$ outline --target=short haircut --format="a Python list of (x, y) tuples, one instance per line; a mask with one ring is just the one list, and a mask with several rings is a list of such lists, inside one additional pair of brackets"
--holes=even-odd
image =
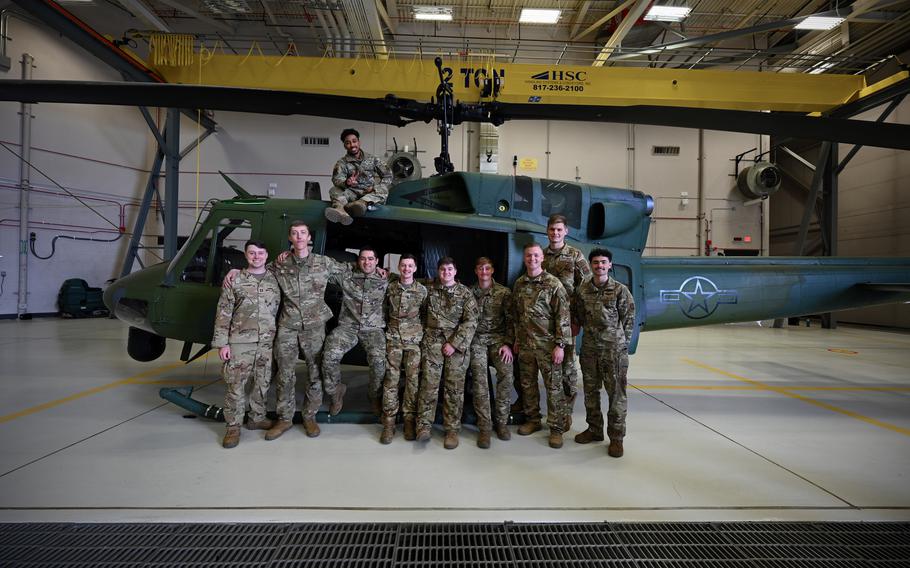
[(311, 232), (309, 227), (307, 223), (305, 221), (301, 220), (295, 220), (290, 223), (288, 230), (289, 235), (292, 228), (303, 226), (307, 228), (309, 232)]
[(448, 264), (453, 266), (457, 271), (457, 266), (455, 261), (452, 257), (448, 256), (443, 256), (445, 257), (440, 258), (437, 264), (437, 270), (443, 266)]
[(359, 140), (360, 134), (356, 129), (350, 128), (345, 128), (341, 133), (340, 138), (343, 143), (348, 135), (354, 134)]
[(259, 240), (254, 240), (252, 239), (245, 242), (244, 246), (244, 250), (245, 252), (250, 245), (255, 246), (255, 247), (263, 249), (267, 249), (266, 245), (261, 241)]
[(373, 252), (374, 256), (378, 258), (378, 254), (376, 250), (373, 246), (369, 245), (365, 245), (360, 248), (359, 254), (358, 252), (358, 257), (364, 253), (364, 251), (368, 251)]
[(589, 262), (592, 262), (594, 257), (606, 257), (612, 262), (613, 255), (611, 251), (605, 248), (595, 248), (589, 253), (588, 258)]
[(415, 265), (417, 264), (417, 259), (415, 255), (411, 253), (405, 253), (401, 255), (400, 254), (399, 263), (404, 260), (408, 260), (409, 259), (414, 261)]
[(547, 228), (557, 223), (561, 223), (568, 228), (568, 223), (566, 217), (560, 214), (554, 214), (549, 216), (547, 223)]
[(525, 244), (523, 248), (523, 252), (526, 252), (528, 249), (536, 247), (543, 251), (543, 246), (536, 242), (531, 242), (526, 244)]
[(492, 260), (490, 258), (483, 256), (482, 256), (476, 259), (475, 266), (476, 267), (488, 264), (492, 267), (494, 267)]

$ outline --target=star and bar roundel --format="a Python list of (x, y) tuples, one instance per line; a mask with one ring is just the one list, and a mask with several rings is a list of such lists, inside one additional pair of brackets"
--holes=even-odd
[(704, 276), (694, 276), (685, 280), (677, 290), (660, 290), (660, 302), (666, 304), (678, 304), (684, 316), (693, 319), (703, 319), (714, 313), (720, 304), (738, 304), (738, 292), (734, 289), (719, 289), (714, 282)]

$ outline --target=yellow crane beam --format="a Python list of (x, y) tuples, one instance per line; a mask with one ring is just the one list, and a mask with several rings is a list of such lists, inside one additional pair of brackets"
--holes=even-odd
[[(827, 112), (874, 89), (859, 75), (820, 74), (816, 75), (767, 72), (572, 66), (498, 63), (489, 59), (468, 58), (444, 61), (444, 75), (453, 86), (455, 97), (464, 102), (480, 102), (484, 80), (496, 77), (502, 81), (496, 100), (513, 103), (538, 102), (544, 104), (626, 106), (646, 105), (725, 109), (806, 112)], [(368, 98), (381, 98), (390, 93), (402, 98), (426, 100), (435, 93), (439, 82), (437, 70), (431, 60), (407, 59), (324, 58), (293, 56), (269, 56), (209, 54), (201, 58), (197, 52), (189, 64), (175, 65), (155, 63), (148, 63), (169, 82), (309, 92)]]

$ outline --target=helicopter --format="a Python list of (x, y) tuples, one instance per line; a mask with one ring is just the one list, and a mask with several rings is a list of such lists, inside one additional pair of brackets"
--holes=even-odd
[[(440, 85), (430, 102), (396, 98), (392, 93), (381, 99), (250, 89), (163, 84), (95, 83), (56, 81), (0, 81), (0, 100), (186, 107), (189, 101), (209, 109), (286, 114), (304, 114), (371, 121), (402, 126), (410, 122), (436, 120), (442, 143), (434, 177), (402, 181), (392, 188), (387, 203), (343, 228), (324, 219), (325, 202), (317, 199), (281, 199), (253, 195), (222, 173), (237, 197), (208, 203), (176, 257), (115, 280), (104, 293), (104, 301), (115, 316), (130, 326), (127, 349), (132, 358), (148, 362), (163, 355), (167, 337), (184, 342), (181, 360), (189, 361), (209, 351), (221, 280), (230, 269), (244, 267), (243, 242), (250, 238), (264, 241), (272, 257), (287, 247), (287, 231), (292, 221), (304, 220), (313, 235), (313, 252), (353, 261), (352, 251), (367, 241), (386, 259), (406, 252), (415, 253), (426, 278), (440, 257), (452, 256), (460, 266), (471, 266), (476, 256), (488, 256), (507, 285), (523, 272), (522, 249), (530, 241), (546, 246), (546, 227), (548, 216), (558, 213), (567, 218), (570, 234), (566, 241), (586, 254), (595, 247), (607, 247), (613, 252), (613, 276), (629, 288), (638, 307), (629, 353), (635, 352), (640, 332), (694, 326), (784, 318), (910, 300), (910, 258), (773, 257), (644, 257), (654, 199), (639, 191), (556, 180), (455, 171), (448, 154), (448, 134), (453, 125), (466, 121), (498, 123), (513, 119), (554, 119), (637, 123), (699, 127), (707, 116), (729, 118), (729, 130), (784, 134), (910, 150), (910, 126), (850, 120), (709, 109), (678, 109), (672, 118), (649, 107), (597, 107), (487, 102), (457, 103), (437, 57)], [(328, 300), (337, 313), (338, 291), (327, 290)], [(191, 357), (194, 344), (202, 347)], [(496, 83), (487, 86), (495, 95)]]

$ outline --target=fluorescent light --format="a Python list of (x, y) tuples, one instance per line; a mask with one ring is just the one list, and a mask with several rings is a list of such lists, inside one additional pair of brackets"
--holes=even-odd
[(558, 9), (535, 9), (523, 8), (520, 14), (519, 23), (526, 23), (553, 24), (558, 22), (562, 11)]
[(644, 17), (644, 20), (670, 22), (679, 22), (685, 19), (691, 10), (691, 8), (683, 6), (667, 6), (653, 5)]
[(795, 26), (795, 29), (822, 30), (829, 30), (841, 24), (844, 20), (844, 18), (840, 17), (808, 16), (801, 22)]
[(453, 21), (453, 9), (449, 6), (413, 6), (413, 12), (415, 20), (434, 21)]

